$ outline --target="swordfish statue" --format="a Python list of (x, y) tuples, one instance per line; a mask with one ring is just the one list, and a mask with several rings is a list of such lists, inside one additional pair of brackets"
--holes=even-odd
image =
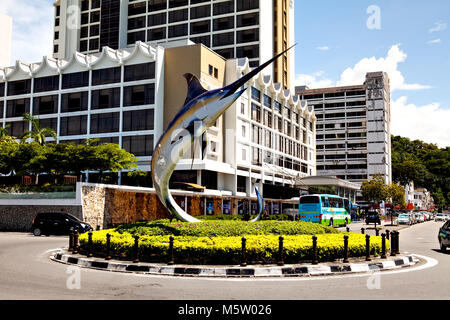
[[(153, 184), (156, 192), (160, 200), (167, 209), (180, 220), (184, 222), (203, 222), (185, 212), (176, 202), (173, 198), (169, 190), (169, 180), (177, 164), (183, 156), (190, 148), (193, 143), (205, 133), (207, 129), (213, 125), (216, 121), (247, 89), (242, 86), (286, 52), (292, 48), (292, 46), (248, 73), (233, 83), (222, 88), (209, 91), (202, 87), (198, 79), (193, 74), (184, 74), (188, 85), (188, 90), (187, 97), (183, 106), (174, 118), (158, 141), (153, 154), (151, 166)], [(258, 221), (261, 214), (257, 218)]]

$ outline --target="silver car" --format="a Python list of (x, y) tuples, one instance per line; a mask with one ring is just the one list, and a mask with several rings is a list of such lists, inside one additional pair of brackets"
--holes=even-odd
[(435, 222), (444, 221), (446, 221), (447, 220), (445, 215), (442, 213), (437, 213), (435, 217)]

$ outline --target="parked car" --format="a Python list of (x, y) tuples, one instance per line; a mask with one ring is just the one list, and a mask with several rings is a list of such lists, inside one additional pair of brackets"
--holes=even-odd
[(447, 247), (449, 247), (450, 245), (450, 221), (448, 221), (440, 228), (438, 238), (440, 245), (440, 249), (445, 252)]
[(411, 225), (413, 223), (412, 220), (411, 215), (407, 214), (400, 214), (398, 217), (398, 223), (400, 224), (404, 224)]
[(87, 223), (82, 222), (75, 217), (69, 214), (61, 212), (46, 212), (42, 213), (38, 213), (35, 217), (32, 223), (32, 231), (35, 236), (48, 235), (52, 234), (54, 235), (69, 234), (70, 228), (72, 227), (82, 233), (93, 230), (93, 228)]
[(444, 214), (442, 213), (437, 213), (435, 217), (435, 222), (444, 221), (446, 221), (446, 218)]
[(424, 217), (422, 213), (418, 212), (414, 213), (414, 214), (416, 218), (417, 222), (424, 222)]
[(373, 223), (381, 224), (381, 220), (379, 215), (377, 211), (368, 211), (368, 212), (365, 219), (366, 224)]

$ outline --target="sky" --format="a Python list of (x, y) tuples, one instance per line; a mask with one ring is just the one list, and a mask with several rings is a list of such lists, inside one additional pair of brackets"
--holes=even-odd
[[(450, 146), (450, 0), (340, 0), (319, 0), (315, 1), (295, 0), (295, 40), (297, 44), (295, 54), (295, 65), (296, 85), (308, 85), (311, 89), (339, 85), (363, 84), (366, 72), (377, 71), (386, 71), (390, 77), (391, 91), (391, 133), (436, 144), (440, 147)], [(13, 17), (11, 65), (17, 60), (37, 63), (43, 56), (52, 54), (53, 20), (53, 0), (0, 0), (0, 12)]]

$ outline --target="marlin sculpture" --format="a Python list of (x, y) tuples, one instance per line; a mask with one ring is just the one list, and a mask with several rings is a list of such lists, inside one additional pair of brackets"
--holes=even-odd
[(178, 163), (194, 142), (205, 133), (207, 129), (213, 125), (216, 121), (247, 89), (242, 86), (286, 52), (293, 47), (289, 48), (253, 70), (231, 84), (222, 88), (208, 91), (202, 86), (197, 78), (191, 74), (185, 74), (188, 86), (188, 93), (184, 105), (171, 122), (166, 130), (157, 143), (153, 154), (151, 166), (153, 183), (158, 197), (168, 210), (180, 220), (186, 222), (203, 222), (185, 212), (176, 202), (173, 198), (169, 190), (169, 180)]
[(257, 213), (258, 213), (257, 217), (250, 221), (252, 222), (256, 222), (260, 220), (264, 211), (265, 207), (264, 204), (264, 200), (259, 192), (259, 191), (255, 186), (255, 190), (257, 197)]

